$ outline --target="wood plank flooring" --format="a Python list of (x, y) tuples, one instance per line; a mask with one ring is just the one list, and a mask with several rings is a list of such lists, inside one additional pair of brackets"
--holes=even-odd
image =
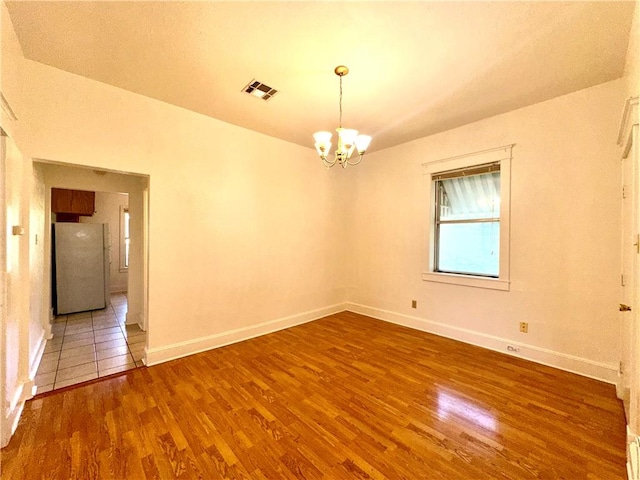
[(244, 342), (82, 386), (29, 401), (14, 437), (1, 454), (2, 479), (169, 479), (173, 478), (294, 479), (618, 479), (624, 479), (625, 423), (621, 404), (615, 397), (614, 386), (482, 349), (344, 311), (314, 322)]

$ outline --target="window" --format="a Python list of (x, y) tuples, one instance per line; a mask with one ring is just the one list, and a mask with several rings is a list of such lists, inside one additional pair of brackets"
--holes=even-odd
[(124, 206), (120, 206), (120, 260), (119, 265), (121, 273), (127, 271), (129, 266), (130, 237), (130, 217), (128, 208)]
[(509, 290), (509, 251), (510, 165), (512, 145), (424, 164), (429, 196), (429, 201), (428, 250), (427, 270), (423, 275), (423, 280), (505, 290)]
[(435, 229), (434, 237), (435, 254), (434, 271), (439, 272), (477, 275), (497, 278), (499, 273), (500, 201), (500, 163), (495, 163), (435, 174), (431, 177), (435, 183)]

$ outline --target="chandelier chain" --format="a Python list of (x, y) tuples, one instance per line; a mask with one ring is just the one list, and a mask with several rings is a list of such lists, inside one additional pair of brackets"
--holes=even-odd
[(340, 91), (339, 110), (340, 116), (339, 123), (339, 127), (342, 128), (342, 97), (343, 93), (342, 86), (342, 75), (339, 76), (340, 86)]

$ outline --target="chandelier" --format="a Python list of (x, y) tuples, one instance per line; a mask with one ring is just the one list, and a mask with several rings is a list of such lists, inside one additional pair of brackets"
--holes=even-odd
[[(331, 141), (332, 133), (328, 131), (321, 131), (317, 132), (313, 135), (315, 142), (315, 147), (326, 168), (330, 168), (337, 163), (344, 168), (348, 165), (357, 165), (361, 160), (373, 137), (366, 135), (358, 135), (358, 131), (353, 129), (347, 129), (342, 127), (342, 77), (349, 73), (349, 69), (345, 66), (337, 66), (334, 71), (340, 80), (340, 119), (339, 126), (336, 130), (338, 134), (338, 143), (335, 151), (333, 160), (328, 160), (328, 155), (332, 145)], [(355, 160), (350, 160), (353, 153), (357, 148), (358, 158)]]

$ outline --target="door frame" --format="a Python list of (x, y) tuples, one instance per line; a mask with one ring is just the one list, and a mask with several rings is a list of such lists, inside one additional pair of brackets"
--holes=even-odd
[[(51, 214), (50, 210), (51, 202), (51, 191), (52, 187), (98, 191), (110, 193), (127, 193), (129, 197), (129, 205), (131, 210), (131, 201), (139, 201), (137, 208), (140, 212), (140, 228), (138, 234), (139, 240), (142, 244), (135, 254), (139, 257), (135, 260), (140, 266), (138, 273), (132, 284), (131, 275), (128, 280), (127, 294), (135, 293), (135, 300), (129, 296), (128, 302), (130, 310), (133, 304), (140, 313), (135, 316), (136, 322), (148, 333), (150, 326), (148, 321), (142, 322), (138, 318), (148, 318), (148, 272), (149, 264), (148, 259), (142, 259), (142, 252), (148, 252), (149, 232), (149, 217), (142, 217), (144, 192), (150, 189), (150, 175), (101, 169), (75, 164), (37, 159), (37, 163), (42, 165), (45, 170), (45, 231), (44, 288), (48, 324), (53, 317), (53, 311), (51, 307)], [(110, 183), (107, 174), (117, 175), (120, 179), (118, 185)], [(53, 168), (60, 167), (67, 172), (59, 171), (50, 176), (47, 169), (49, 165)], [(148, 335), (143, 361), (146, 365), (146, 350), (148, 346)]]
[[(623, 312), (620, 318), (625, 322), (630, 321), (631, 326), (622, 328), (622, 342), (628, 350), (628, 358), (624, 360), (618, 379), (617, 390), (618, 397), (624, 400), (627, 419), (628, 444), (640, 434), (640, 316), (637, 311), (640, 307), (640, 245), (632, 245), (634, 252), (631, 261), (632, 265), (624, 266), (625, 252), (621, 252), (621, 266), (632, 271), (623, 273), (630, 282), (631, 291), (628, 296), (632, 308), (630, 312)], [(623, 186), (630, 186), (629, 191), (624, 193), (630, 195), (631, 209), (630, 232), (624, 232), (624, 217), (621, 227), (623, 234), (629, 233), (634, 236), (636, 243), (640, 241), (640, 187), (640, 141), (638, 137), (638, 97), (631, 97), (626, 100), (618, 137), (618, 145), (623, 147), (622, 161), (631, 161), (629, 168), (632, 179), (624, 178), (624, 163), (622, 168)], [(624, 248), (629, 248), (623, 237), (622, 244)], [(630, 319), (626, 321), (625, 315)]]

